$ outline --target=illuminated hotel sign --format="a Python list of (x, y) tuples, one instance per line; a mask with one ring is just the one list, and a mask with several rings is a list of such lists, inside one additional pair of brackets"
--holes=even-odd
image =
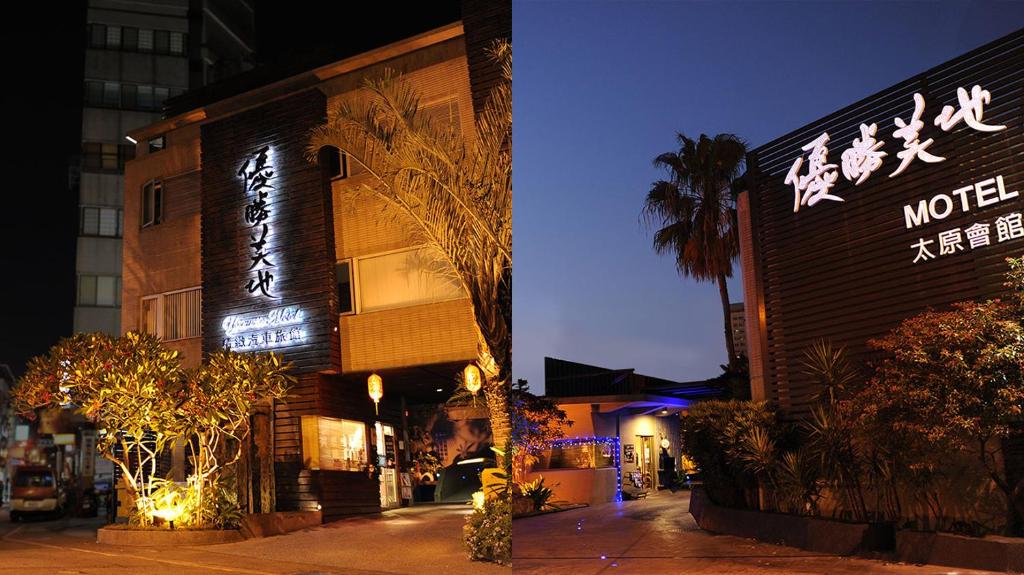
[[(803, 152), (809, 152), (806, 174), (799, 174), (804, 164), (803, 154), (795, 160), (783, 183), (794, 186), (794, 212), (798, 212), (802, 206), (812, 207), (822, 200), (845, 202), (843, 198), (830, 193), (839, 176), (837, 164), (828, 163), (828, 132), (823, 132), (820, 136), (802, 147)], [(860, 124), (860, 138), (854, 138), (850, 147), (841, 154), (843, 176), (857, 186), (864, 182), (872, 173), (881, 168), (886, 152), (879, 150), (885, 143), (876, 139), (878, 125)], [(898, 117), (894, 118), (895, 129), (891, 136), (902, 140), (903, 150), (896, 154), (902, 163), (888, 176), (893, 177), (904, 172), (915, 159), (928, 163), (939, 163), (947, 159), (930, 153), (927, 149), (935, 142), (931, 137), (921, 142), (920, 133), (925, 124), (921, 119), (925, 109), (925, 98), (919, 93), (914, 93), (915, 108), (909, 123)], [(976, 84), (969, 93), (962, 87), (957, 90), (959, 110), (947, 104), (934, 119), (934, 124), (947, 133), (962, 122), (974, 130), (982, 132), (994, 132), (1006, 129), (1005, 125), (983, 124), (984, 106), (991, 102), (991, 94)]]
[(250, 294), (260, 293), (269, 298), (277, 298), (271, 293), (274, 277), (270, 268), (276, 267), (266, 258), (270, 249), (268, 244), (271, 237), (271, 213), (269, 196), (274, 187), (271, 181), (276, 173), (270, 159), (270, 147), (265, 146), (253, 154), (242, 166), (238, 173), (244, 182), (246, 194), (249, 201), (244, 210), (244, 220), (250, 227), (250, 263), (248, 270), (252, 276), (248, 281), (246, 288)]
[[(247, 202), (244, 209), (243, 220), (249, 229), (249, 260), (246, 272), (251, 275), (244, 287), (249, 294), (275, 301), (280, 298), (274, 288), (276, 266), (269, 257), (276, 255), (273, 249), (274, 236), (271, 197), (276, 185), (273, 153), (269, 146), (264, 146), (252, 154), (243, 164), (236, 174), (242, 178)], [(227, 316), (222, 322), (224, 348), (237, 351), (252, 351), (297, 344), (305, 341), (304, 313), (301, 308), (293, 306), (282, 306), (259, 312)]]
[[(973, 222), (970, 226), (947, 229), (934, 236), (921, 237), (909, 247), (913, 250), (913, 264), (1024, 237), (1021, 212), (1008, 212), (990, 220)], [(964, 212), (1017, 198), (1020, 192), (1010, 188), (1002, 175), (995, 176), (903, 207), (906, 228), (910, 229), (944, 219), (957, 210)], [(801, 174), (805, 160), (802, 153), (793, 163), (783, 182), (794, 187), (793, 212), (799, 212), (801, 207), (811, 207), (823, 200), (842, 202), (846, 200), (830, 192), (839, 177), (840, 166), (828, 162), (830, 134), (823, 133), (800, 149), (809, 153), (805, 173)], [(897, 116), (893, 121), (896, 128), (892, 133), (893, 137), (902, 140), (902, 150), (896, 154), (901, 164), (887, 176), (891, 178), (903, 173), (915, 159), (927, 163), (940, 163), (947, 159), (927, 150), (935, 143), (933, 138), (921, 140), (920, 133), (924, 125), (925, 99), (919, 92), (913, 95), (915, 108), (908, 122)], [(841, 169), (843, 176), (855, 186), (860, 185), (882, 166), (887, 153), (881, 150), (885, 142), (877, 139), (878, 125), (861, 123), (859, 135), (841, 155)], [(958, 108), (947, 104), (935, 117), (933, 123), (946, 133), (961, 123), (976, 131), (985, 133), (1005, 130), (1007, 126), (983, 123), (984, 106), (991, 102), (991, 93), (976, 84), (969, 93), (963, 86), (957, 89)]]
[(299, 343), (305, 340), (306, 334), (303, 326), (304, 314), (300, 307), (285, 307), (272, 309), (269, 313), (256, 314), (232, 315), (227, 317), (221, 322), (224, 335), (223, 346), (228, 349), (239, 350), (250, 350), (270, 348)]

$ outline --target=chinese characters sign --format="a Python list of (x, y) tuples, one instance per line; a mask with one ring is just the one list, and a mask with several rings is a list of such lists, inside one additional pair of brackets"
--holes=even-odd
[[(800, 172), (804, 169), (805, 158), (802, 154), (795, 159), (783, 182), (794, 187), (794, 212), (799, 212), (801, 207), (810, 207), (825, 199), (844, 203), (845, 199), (830, 192), (839, 177), (839, 165), (828, 162), (830, 136), (826, 131), (802, 147), (802, 152), (808, 152), (805, 174)], [(902, 140), (902, 150), (896, 154), (901, 164), (887, 176), (894, 177), (904, 172), (915, 160), (927, 163), (939, 163), (947, 159), (927, 151), (934, 143), (933, 137), (921, 141), (920, 134), (925, 125), (923, 120), (926, 104), (925, 99), (919, 92), (913, 95), (915, 109), (908, 122), (897, 116), (893, 121), (895, 128), (891, 134), (894, 139)], [(885, 142), (877, 138), (878, 126), (874, 123), (868, 125), (861, 123), (859, 138), (854, 138), (850, 147), (840, 154), (842, 175), (855, 186), (862, 184), (876, 171), (881, 169), (887, 153), (880, 150)], [(957, 89), (958, 107), (947, 105), (935, 116), (933, 124), (947, 133), (961, 123), (978, 132), (996, 132), (1006, 129), (1006, 125), (992, 125), (984, 123), (984, 106), (991, 102), (991, 93), (976, 84), (970, 92), (961, 87)]]
[(275, 187), (272, 183), (275, 173), (270, 157), (270, 146), (264, 146), (245, 161), (237, 174), (243, 179), (248, 202), (244, 211), (244, 220), (250, 229), (250, 263), (247, 270), (252, 275), (245, 286), (250, 294), (258, 293), (269, 298), (278, 298), (273, 292), (274, 276), (271, 269), (276, 266), (268, 259), (269, 241), (272, 236), (271, 227), (271, 209), (270, 194)]
[(232, 315), (225, 318), (222, 323), (224, 348), (237, 351), (263, 349), (302, 343), (307, 339), (304, 327), (304, 313), (300, 307), (282, 307), (273, 309), (267, 313), (248, 315)]

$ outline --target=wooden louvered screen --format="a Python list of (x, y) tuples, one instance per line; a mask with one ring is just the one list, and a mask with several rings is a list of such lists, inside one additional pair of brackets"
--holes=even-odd
[[(996, 242), (995, 219), (1024, 209), (1024, 31), (1019, 31), (909, 79), (754, 150), (749, 159), (750, 215), (754, 257), (744, 270), (758, 290), (764, 312), (760, 334), (763, 356), (752, 369), (755, 378), (763, 374), (766, 397), (792, 416), (805, 413), (815, 386), (801, 369), (804, 349), (821, 337), (846, 346), (861, 366), (872, 360), (867, 340), (884, 334), (906, 317), (960, 300), (997, 297), (1004, 293), (1005, 258), (1024, 253), (1024, 238)], [(784, 181), (795, 159), (808, 154), (800, 149), (824, 132), (830, 135), (828, 162), (839, 164), (839, 178), (831, 193), (845, 199), (843, 203), (825, 200), (794, 212), (794, 189)], [(857, 187), (842, 176), (841, 155), (860, 134), (859, 124), (878, 123), (877, 139), (884, 142), (884, 164)], [(914, 113), (914, 93), (921, 93), (926, 101), (920, 140), (935, 139), (928, 152), (947, 158), (941, 163), (912, 162), (904, 173), (890, 178), (901, 162), (896, 153), (903, 151), (903, 139), (893, 135), (895, 116), (908, 122)], [(947, 133), (933, 123), (946, 104), (958, 109), (957, 88), (971, 89), (976, 83), (991, 93), (991, 102), (984, 106), (984, 124), (1008, 126), (1004, 131), (978, 132), (962, 122)], [(972, 249), (964, 236), (964, 251), (914, 263), (917, 250), (911, 247), (921, 239), (932, 240), (931, 251), (938, 255), (938, 233), (975, 224), (992, 224), (991, 245)], [(942, 193), (955, 198), (954, 211), (944, 219), (907, 229), (903, 207)], [(971, 211), (963, 212), (953, 191), (1001, 175), (1007, 192), (1020, 191), (1017, 197), (978, 208), (973, 190), (967, 194)]]

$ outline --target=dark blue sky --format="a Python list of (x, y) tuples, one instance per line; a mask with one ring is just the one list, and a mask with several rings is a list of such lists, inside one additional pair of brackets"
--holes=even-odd
[[(528, 378), (534, 391), (542, 391), (544, 355), (680, 380), (700, 379), (717, 375), (726, 358), (719, 296), (715, 286), (679, 277), (670, 257), (657, 257), (650, 248), (650, 233), (639, 226), (638, 215), (649, 184), (663, 176), (650, 165), (656, 154), (675, 149), (675, 133), (737, 133), (754, 147), (987, 42), (1024, 27), (1024, 1), (948, 2), (546, 2), (513, 0), (514, 82), (514, 378)], [(738, 275), (729, 282), (732, 301), (743, 299)]]

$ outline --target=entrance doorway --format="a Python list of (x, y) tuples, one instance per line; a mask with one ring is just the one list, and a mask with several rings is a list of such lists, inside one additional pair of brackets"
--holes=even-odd
[(652, 489), (655, 485), (654, 481), (656, 468), (656, 460), (654, 454), (654, 447), (653, 436), (638, 436), (639, 452), (637, 455), (637, 467), (640, 473), (643, 484), (643, 489)]
[(377, 453), (377, 464), (380, 469), (380, 501), (382, 509), (391, 509), (399, 506), (398, 487), (397, 456), (395, 433), (392, 425), (382, 423), (378, 421), (375, 425), (375, 434)]

